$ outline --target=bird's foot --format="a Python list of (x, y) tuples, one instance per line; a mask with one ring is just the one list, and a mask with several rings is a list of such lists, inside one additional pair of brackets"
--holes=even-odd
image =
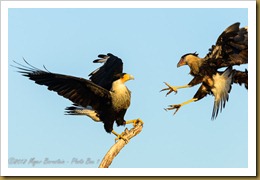
[(119, 135), (115, 138), (115, 142), (116, 142), (121, 139), (125, 141), (126, 144), (128, 144), (129, 140), (125, 138), (121, 133), (120, 135)]
[(166, 95), (166, 96), (173, 92), (175, 92), (176, 95), (177, 93), (177, 87), (173, 86), (172, 86), (166, 82), (163, 83), (168, 87), (163, 89), (159, 92), (164, 91), (168, 91)]
[(126, 121), (126, 125), (127, 124), (133, 123), (134, 128), (139, 122), (143, 125), (144, 123), (139, 117), (138, 119), (130, 120)]
[(126, 144), (130, 141), (124, 137), (125, 133), (126, 132), (122, 132), (121, 134), (116, 133), (113, 129), (112, 133), (116, 136), (115, 141), (116, 142), (121, 139), (125, 141)]
[(177, 110), (173, 113), (176, 114), (177, 111), (183, 106), (192, 102), (194, 102), (198, 100), (198, 98), (193, 98), (180, 104), (173, 105), (169, 105), (169, 107), (164, 109), (167, 111), (168, 110), (172, 110), (176, 109)]
[(175, 115), (182, 105), (183, 104), (179, 104), (175, 105), (169, 105), (169, 107), (164, 109), (167, 111), (168, 110), (172, 110), (176, 109), (174, 113), (174, 115)]

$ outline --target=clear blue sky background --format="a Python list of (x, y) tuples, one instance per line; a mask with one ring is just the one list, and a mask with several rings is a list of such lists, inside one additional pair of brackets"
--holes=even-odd
[[(123, 59), (124, 65), (124, 71), (134, 75), (136, 80), (127, 82), (127, 85), (132, 92), (132, 104), (125, 116), (126, 120), (140, 118), (145, 122), (143, 130), (139, 135), (132, 139), (114, 160), (111, 167), (178, 168), (239, 168), (248, 166), (248, 94), (246, 89), (237, 85), (233, 86), (228, 103), (223, 111), (216, 120), (212, 121), (211, 116), (213, 105), (214, 96), (208, 96), (200, 101), (183, 107), (173, 116), (171, 111), (166, 112), (162, 109), (171, 104), (177, 104), (192, 98), (199, 86), (188, 89), (180, 89), (177, 95), (172, 94), (165, 98), (165, 92), (159, 92), (164, 86), (164, 81), (174, 85), (185, 85), (193, 78), (189, 74), (189, 67), (176, 68), (177, 63), (183, 54), (196, 51), (203, 57), (222, 31), (234, 22), (241, 22), (241, 26), (247, 26), (247, 9), (9, 9), (9, 64), (13, 64), (13, 60), (23, 63), (23, 57), (31, 64), (41, 69), (44, 64), (49, 71), (59, 73), (88, 78), (88, 74), (100, 66), (92, 63), (98, 54), (110, 52)], [(51, 160), (65, 160), (65, 164), (60, 166), (39, 164), (34, 167), (97, 167), (105, 154), (114, 142), (115, 136), (105, 133), (102, 123), (96, 123), (87, 117), (64, 116), (64, 108), (71, 105), (71, 102), (53, 92), (48, 91), (46, 87), (37, 85), (19, 74), (14, 68), (9, 66), (9, 113), (9, 135), (8, 154), (9, 158), (43, 160), (47, 158)], [(86, 164), (71, 164), (73, 158), (90, 162)], [(30, 163), (21, 166), (9, 164), (9, 167), (33, 167)], [(115, 127), (116, 132), (122, 132), (126, 127)], [(244, 70), (248, 66), (243, 66), (238, 68)], [(127, 125), (128, 129), (133, 126)]]

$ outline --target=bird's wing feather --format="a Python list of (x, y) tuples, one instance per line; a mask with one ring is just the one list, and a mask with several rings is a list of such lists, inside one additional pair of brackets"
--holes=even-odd
[(211, 90), (215, 97), (213, 110), (212, 115), (212, 119), (216, 118), (218, 114), (219, 110), (222, 111), (222, 108), (225, 108), (225, 105), (228, 100), (229, 96), (229, 91), (230, 93), (233, 81), (233, 77), (234, 73), (232, 70), (232, 66), (231, 66), (225, 70), (221, 75), (218, 73), (215, 75), (213, 75), (214, 86)]
[(248, 89), (248, 73), (247, 69), (243, 72), (244, 71), (234, 70), (233, 69), (234, 73), (233, 82), (238, 84), (240, 85), (244, 84), (246, 89)]
[(234, 65), (248, 64), (248, 34), (247, 27), (241, 28), (239, 28), (240, 23), (234, 23), (234, 24), (230, 26), (219, 36), (215, 45), (213, 45), (209, 52), (204, 59), (207, 60), (206, 63), (213, 67), (219, 68), (224, 67), (228, 67)]
[(112, 85), (113, 79), (116, 74), (122, 73), (123, 69), (123, 63), (121, 59), (117, 57), (110, 53), (106, 54), (108, 55), (102, 55), (97, 56), (102, 59), (93, 60), (94, 63), (103, 63), (105, 64), (88, 75), (90, 76), (90, 79), (91, 81), (96, 84), (108, 90), (110, 90)]
[(46, 70), (41, 70), (32, 66), (25, 61), (29, 66), (20, 65), (22, 64), (16, 63), (20, 66), (14, 66), (19, 69), (19, 72), (23, 75), (34, 81), (38, 84), (47, 86), (49, 90), (57, 92), (60, 95), (70, 100), (75, 104), (80, 105), (84, 107), (91, 106), (95, 109), (99, 109), (100, 107), (105, 105), (111, 102), (111, 96), (109, 91), (99, 86), (88, 80), (81, 78), (49, 72), (46, 68)]

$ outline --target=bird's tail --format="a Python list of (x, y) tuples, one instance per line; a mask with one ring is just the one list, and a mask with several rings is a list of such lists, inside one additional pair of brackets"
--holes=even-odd
[(74, 105), (76, 106), (71, 106), (66, 108), (65, 111), (65, 115), (85, 115), (89, 117), (93, 120), (97, 122), (100, 122), (100, 119), (98, 113), (90, 107), (85, 108), (80, 106), (78, 106)]

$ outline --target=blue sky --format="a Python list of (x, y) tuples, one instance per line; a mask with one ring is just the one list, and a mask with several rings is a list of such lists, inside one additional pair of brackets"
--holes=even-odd
[[(193, 78), (189, 74), (189, 67), (176, 67), (178, 61), (183, 54), (197, 51), (202, 58), (224, 29), (235, 22), (241, 22), (241, 26), (248, 26), (247, 9), (187, 9), (176, 9), (172, 8), (160, 9), (85, 9), (9, 9), (8, 56), (9, 65), (13, 64), (12, 60), (23, 63), (23, 57), (34, 66), (41, 68), (44, 64), (49, 71), (59, 73), (88, 78), (87, 75), (100, 65), (91, 63), (99, 54), (112, 52), (124, 61), (124, 72), (135, 75), (135, 80), (127, 82), (127, 86), (132, 92), (132, 103), (124, 118), (129, 119), (141, 118), (145, 123), (142, 133), (132, 139), (114, 160), (110, 167), (141, 168), (244, 168), (248, 167), (248, 93), (246, 88), (234, 84), (226, 107), (219, 115), (217, 119), (212, 122), (213, 96), (208, 96), (200, 101), (183, 107), (173, 116), (171, 111), (166, 112), (162, 109), (171, 104), (177, 104), (192, 98), (199, 86), (188, 89), (180, 89), (177, 95), (172, 94), (166, 97), (164, 92), (159, 92), (164, 86), (163, 82), (167, 82), (173, 85), (185, 85)], [(9, 164), (9, 167), (76, 167), (90, 168), (97, 167), (105, 154), (114, 142), (115, 136), (105, 133), (102, 123), (95, 123), (87, 117), (64, 116), (64, 108), (71, 105), (71, 102), (53, 92), (48, 91), (46, 87), (40, 86), (17, 73), (15, 69), (9, 66), (8, 79), (8, 109), (8, 158), (44, 161), (46, 157), (50, 160), (64, 160), (65, 164), (60, 166), (40, 164), (34, 166), (30, 163), (23, 165)], [(122, 132), (126, 127), (115, 127), (115, 131)], [(81, 164), (80, 160), (86, 161), (90, 163)], [(237, 67), (244, 70), (247, 66)]]

